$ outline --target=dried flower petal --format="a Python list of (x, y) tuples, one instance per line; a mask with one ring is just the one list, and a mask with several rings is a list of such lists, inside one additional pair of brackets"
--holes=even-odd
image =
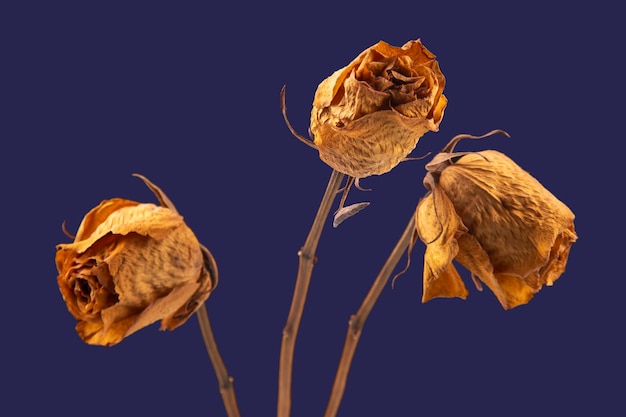
[(418, 205), (416, 213), (416, 227), (422, 240), (428, 243), (424, 258), (424, 278), (422, 303), (436, 297), (459, 297), (465, 299), (469, 293), (452, 262), (458, 252), (457, 238), (467, 231), (460, 218), (456, 213), (451, 202), (439, 188), (435, 187), (432, 193), (426, 198), (422, 199)]
[[(437, 155), (427, 167), (429, 171), (424, 182), (431, 191), (418, 205), (416, 212), (417, 230), (420, 237), (427, 244), (424, 273), (424, 301), (437, 297), (455, 296), (465, 298), (466, 293), (459, 291), (458, 279), (450, 278), (453, 259), (469, 270), (480, 288), (479, 279), (492, 290), (503, 307), (509, 309), (529, 302), (544, 284), (550, 286), (564, 271), (571, 246), (577, 238), (574, 228), (574, 215), (568, 207), (560, 201), (527, 172), (505, 155), (494, 150), (471, 153), (452, 154), (452, 148)], [(441, 233), (433, 237), (433, 230), (441, 229)]]
[(55, 259), (59, 274), (57, 280), (62, 295), (68, 309), (78, 322), (76, 329), (79, 335), (86, 343), (98, 345), (114, 345), (136, 331), (161, 319), (161, 330), (171, 330), (183, 324), (209, 295), (216, 282), (207, 266), (208, 251), (203, 250), (195, 235), (176, 211), (169, 208), (122, 199), (114, 198), (103, 202), (86, 214), (72, 243), (58, 245)]
[(420, 137), (428, 131), (437, 131), (447, 102), (443, 92), (445, 80), (434, 55), (423, 46), (420, 40), (412, 40), (400, 48), (381, 41), (364, 51), (347, 66), (337, 71), (320, 83), (316, 91), (311, 115), (310, 130), (321, 159), (333, 168), (352, 177), (359, 178), (387, 173), (414, 149)]

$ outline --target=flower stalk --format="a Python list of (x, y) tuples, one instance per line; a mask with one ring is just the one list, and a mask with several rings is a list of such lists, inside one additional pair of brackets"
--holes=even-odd
[(324, 415), (324, 417), (335, 417), (337, 413), (345, 391), (348, 376), (352, 362), (365, 322), (386, 285), (394, 269), (414, 238), (415, 230), (415, 215), (411, 217), (403, 233), (390, 254), (374, 281), (357, 312), (351, 316), (348, 327), (343, 349), (338, 366), (334, 382)]
[(228, 417), (240, 417), (240, 413), (234, 389), (233, 378), (229, 374), (219, 351), (217, 345), (210, 323), (208, 313), (204, 302), (197, 311), (198, 320), (203, 339), (210, 359), (217, 377), (220, 393), (222, 397), (225, 409)]
[(296, 339), (300, 324), (307, 295), (313, 269), (316, 259), (315, 254), (324, 225), (325, 221), (328, 217), (331, 206), (339, 190), (344, 174), (333, 170), (311, 228), (304, 244), (298, 252), (299, 263), (292, 301), (286, 323), (283, 330), (279, 364), (277, 413), (277, 417), (289, 417), (291, 408), (292, 374)]

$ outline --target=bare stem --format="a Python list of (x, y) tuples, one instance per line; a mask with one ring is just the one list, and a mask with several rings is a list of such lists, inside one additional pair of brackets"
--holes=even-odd
[(365, 322), (387, 283), (391, 274), (407, 248), (413, 236), (415, 228), (415, 219), (412, 215), (404, 232), (377, 276), (356, 314), (352, 315), (349, 322), (346, 338), (328, 403), (325, 412), (324, 417), (334, 417), (336, 416), (345, 391), (346, 383), (351, 365), (362, 331)]
[(228, 417), (240, 417), (240, 412), (238, 406), (233, 383), (233, 378), (229, 375), (218, 349), (211, 327), (205, 303), (204, 302), (196, 312), (198, 319), (201, 331), (207, 351), (215, 371), (219, 386), (219, 390), (222, 397), (225, 409)]
[(299, 266), (291, 305), (287, 320), (283, 331), (279, 363), (277, 417), (289, 417), (291, 409), (291, 393), (293, 362), (296, 339), (311, 278), (312, 272), (316, 259), (315, 254), (325, 221), (328, 217), (330, 210), (344, 176), (341, 172), (333, 170), (326, 189), (310, 231), (304, 244), (298, 253), (299, 259)]

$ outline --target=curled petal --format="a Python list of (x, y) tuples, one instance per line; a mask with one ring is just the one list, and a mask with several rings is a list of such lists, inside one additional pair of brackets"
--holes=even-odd
[(445, 194), (440, 189), (436, 188), (419, 202), (416, 212), (416, 228), (421, 240), (427, 245), (424, 257), (423, 294), (422, 302), (425, 302), (436, 297), (458, 297), (465, 299), (469, 293), (452, 262), (458, 252), (457, 238), (467, 231), (459, 216), (455, 212), (452, 204)]

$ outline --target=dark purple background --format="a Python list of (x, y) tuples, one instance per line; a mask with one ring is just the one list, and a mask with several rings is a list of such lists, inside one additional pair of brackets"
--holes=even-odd
[[(63, 220), (75, 231), (83, 215), (102, 200), (115, 197), (154, 202), (151, 192), (131, 173), (141, 172), (165, 190), (201, 240), (217, 257), (221, 283), (207, 302), (218, 343), (234, 382), (243, 416), (275, 416), (279, 347), (297, 270), (297, 251), (304, 241), (331, 172), (314, 151), (292, 138), (279, 113), (279, 90), (286, 83), (289, 116), (296, 129), (305, 135), (316, 84), (380, 39), (399, 46), (418, 37), (437, 56), (447, 81), (449, 104), (439, 132), (424, 135), (412, 157), (438, 150), (458, 133), (482, 134), (496, 128), (508, 130), (511, 140), (499, 136), (460, 145), (458, 150), (498, 149), (515, 159), (575, 212), (579, 240), (573, 247), (566, 272), (553, 287), (544, 289), (527, 305), (505, 312), (487, 289), (480, 294), (467, 279), (470, 295), (467, 301), (438, 299), (421, 305), (422, 243), (416, 246), (409, 271), (384, 291), (364, 328), (339, 416), (564, 415), (616, 415), (624, 413), (623, 270), (623, 215), (615, 197), (622, 193), (623, 82), (621, 22), (601, 1), (557, 8), (542, 0), (486, 6), (477, 3), (419, 2), (341, 5), (337, 2), (238, 3), (234, 2), (154, 2), (108, 3), (22, 2), (19, 10), (3, 5), (0, 14), (1, 70), (0, 113), (3, 240), (1, 415), (34, 415), (43, 407), (49, 414), (70, 416), (191, 415), (225, 416), (214, 373), (207, 356), (195, 317), (174, 332), (159, 332), (156, 323), (111, 348), (87, 346), (79, 338), (56, 285), (55, 244), (69, 241), (60, 230)], [(348, 202), (371, 201), (371, 206), (334, 230), (329, 223), (324, 231), (296, 349), (292, 416), (322, 416), (349, 321), (424, 193), (422, 161), (403, 163), (390, 173), (361, 181), (371, 192), (352, 191)]]

